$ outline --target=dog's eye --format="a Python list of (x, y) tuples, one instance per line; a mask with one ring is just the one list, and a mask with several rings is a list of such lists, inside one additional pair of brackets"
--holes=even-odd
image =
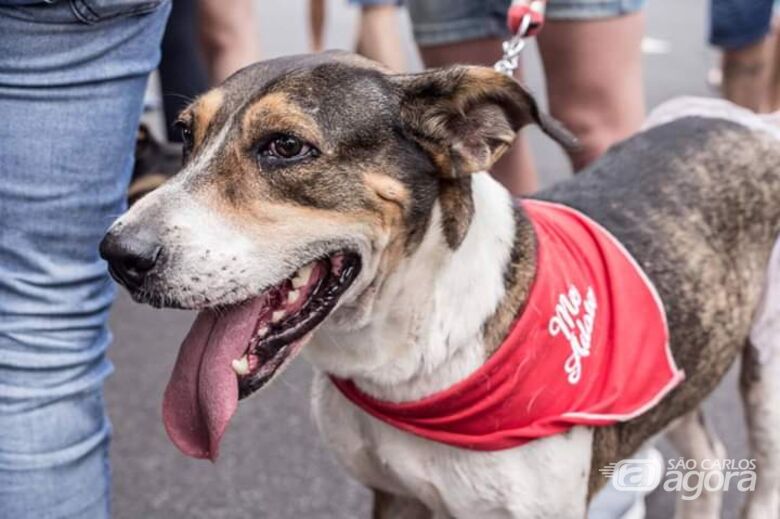
[(192, 150), (194, 143), (194, 139), (192, 129), (186, 122), (182, 121), (176, 121), (175, 126), (179, 129), (183, 145), (182, 150), (183, 160), (185, 163), (187, 159)]
[(283, 136), (273, 140), (270, 145), (270, 151), (275, 154), (284, 158), (291, 158), (301, 154), (304, 150), (305, 146), (303, 142), (296, 138), (291, 136)]
[(261, 158), (273, 161), (290, 161), (316, 155), (317, 151), (314, 147), (306, 143), (300, 139), (292, 135), (286, 134), (280, 134), (272, 137), (261, 146), (259, 151)]

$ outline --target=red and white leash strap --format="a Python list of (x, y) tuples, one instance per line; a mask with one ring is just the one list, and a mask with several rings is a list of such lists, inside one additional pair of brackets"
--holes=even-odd
[(526, 44), (526, 38), (536, 35), (541, 29), (544, 22), (545, 0), (513, 0), (507, 15), (507, 21), (509, 29), (514, 35), (510, 40), (503, 42), (503, 56), (494, 66), (495, 70), (511, 76), (519, 65), (519, 56)]

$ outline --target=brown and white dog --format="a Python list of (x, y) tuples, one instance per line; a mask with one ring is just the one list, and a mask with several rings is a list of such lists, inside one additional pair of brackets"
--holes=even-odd
[[(771, 254), (780, 226), (780, 132), (768, 121), (718, 101), (672, 103), (654, 114), (650, 129), (615, 147), (586, 172), (537, 196), (578, 209), (608, 229), (632, 254), (657, 289), (667, 313), (673, 356), (688, 378), (652, 409), (631, 421), (605, 427), (580, 427), (515, 448), (492, 452), (461, 449), (422, 439), (380, 422), (350, 403), (325, 374), (351, 379), (363, 392), (389, 402), (415, 400), (449, 387), (478, 369), (500, 345), (526, 298), (536, 267), (534, 231), (521, 207), (485, 172), (511, 143), (518, 129), (534, 121), (560, 140), (567, 135), (539, 112), (531, 96), (513, 80), (483, 67), (457, 67), (411, 75), (392, 75), (373, 64), (345, 53), (271, 60), (248, 67), (193, 103), (182, 117), (187, 148), (184, 170), (113, 223), (100, 249), (114, 275), (139, 302), (202, 311), (185, 343), (166, 397), (166, 417), (173, 439), (186, 453), (213, 457), (237, 401), (267, 384), (300, 350), (315, 367), (314, 416), (325, 442), (352, 475), (376, 492), (376, 517), (584, 517), (590, 496), (606, 481), (596, 470), (628, 456), (665, 428), (684, 457), (700, 459), (722, 456), (717, 442), (701, 424), (699, 406), (738, 355), (743, 357), (742, 384), (758, 485), (748, 498), (745, 517), (776, 518), (780, 507), (780, 270), (780, 254)], [(706, 492), (699, 500), (682, 502), (681, 517), (718, 517), (721, 496)]]

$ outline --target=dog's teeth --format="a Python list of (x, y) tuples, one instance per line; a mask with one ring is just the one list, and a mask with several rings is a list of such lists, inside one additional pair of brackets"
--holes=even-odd
[(294, 289), (298, 289), (306, 285), (310, 278), (313, 271), (314, 265), (313, 263), (309, 263), (298, 270), (294, 276), (291, 281)]
[(256, 337), (261, 337), (265, 336), (268, 332), (269, 331), (269, 327), (268, 326), (264, 326), (257, 330)]
[(276, 323), (280, 321), (284, 318), (285, 314), (286, 313), (282, 310), (277, 310), (279, 311), (274, 311), (272, 315), (272, 323)]
[(237, 374), (241, 376), (249, 374), (250, 371), (249, 366), (249, 361), (247, 355), (243, 355), (240, 359), (234, 359), (231, 364), (233, 369)]
[(288, 292), (288, 296), (287, 298), (288, 304), (291, 304), (296, 302), (300, 294), (299, 290), (292, 290)]

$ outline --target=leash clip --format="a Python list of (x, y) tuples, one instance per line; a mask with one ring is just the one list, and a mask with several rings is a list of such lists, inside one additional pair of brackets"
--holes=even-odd
[(536, 34), (543, 23), (544, 1), (534, 0), (514, 0), (508, 14), (508, 25), (514, 36), (510, 39), (502, 43), (503, 56), (494, 66), (494, 70), (512, 76), (519, 65), (519, 57), (526, 44), (527, 38)]

